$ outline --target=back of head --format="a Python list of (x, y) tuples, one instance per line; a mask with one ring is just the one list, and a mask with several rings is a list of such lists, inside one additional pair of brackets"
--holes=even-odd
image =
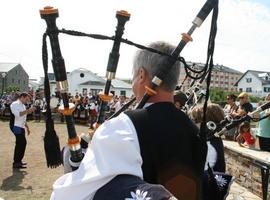
[[(206, 121), (212, 121), (218, 123), (222, 120), (224, 119), (225, 115), (223, 110), (218, 104), (210, 103), (209, 105), (208, 103), (206, 114)], [(203, 105), (198, 105), (191, 110), (189, 114), (191, 118), (196, 122), (194, 123), (201, 123), (203, 119)]]
[[(135, 72), (141, 68), (145, 69), (151, 81), (153, 77), (154, 77), (163, 66), (165, 58), (166, 59), (168, 59), (168, 57), (164, 55), (162, 55), (145, 50), (139, 50), (136, 55), (134, 59), (133, 66), (133, 72)], [(168, 91), (173, 92), (178, 82), (180, 70), (180, 63), (177, 61), (174, 65), (170, 70), (166, 77), (163, 81), (160, 87), (161, 88)], [(154, 42), (149, 45), (149, 47), (157, 50), (167, 54), (171, 54), (175, 48), (175, 47), (165, 42)]]
[(228, 96), (227, 94), (227, 98), (229, 98), (233, 100), (233, 102), (235, 102), (237, 98), (237, 96), (233, 94), (229, 94)]
[(19, 94), (19, 98), (31, 97), (29, 96), (31, 95), (27, 93), (27, 92), (23, 92)]
[(244, 132), (244, 129), (248, 131), (250, 130), (250, 123), (247, 121), (245, 121), (239, 125), (239, 131), (240, 133)]
[(181, 91), (177, 91), (176, 93), (175, 91), (174, 98), (174, 102), (179, 102), (182, 106), (185, 105), (186, 102), (188, 98), (187, 98), (186, 94)]

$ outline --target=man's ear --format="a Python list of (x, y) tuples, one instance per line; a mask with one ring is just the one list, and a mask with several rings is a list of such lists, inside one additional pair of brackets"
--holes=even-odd
[(144, 83), (146, 81), (147, 77), (147, 73), (145, 69), (141, 67), (139, 70), (138, 77), (139, 75), (139, 81), (140, 83)]

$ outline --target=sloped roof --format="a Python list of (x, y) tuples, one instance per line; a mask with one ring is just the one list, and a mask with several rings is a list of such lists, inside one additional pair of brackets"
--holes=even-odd
[(21, 65), (18, 63), (0, 63), (0, 72), (8, 72), (9, 71), (18, 65)]
[[(91, 71), (84, 68), (79, 68), (77, 69), (76, 69), (71, 72), (70, 73), (70, 77), (73, 73), (78, 72), (85, 73), (89, 73), (91, 75), (91, 79), (88, 79), (88, 81), (78, 84), (81, 85), (96, 85), (105, 86), (106, 82), (106, 78), (102, 77), (99, 76)], [(118, 79), (113, 79), (111, 83), (112, 87), (117, 88), (131, 89), (132, 88), (131, 84), (128, 83), (122, 80)], [(55, 78), (53, 73), (48, 73), (48, 75), (51, 83), (51, 80), (55, 80), (53, 79)]]
[[(119, 79), (113, 79), (111, 83), (111, 85), (115, 88), (121, 88), (130, 89), (132, 88), (131, 84), (129, 84)], [(92, 80), (79, 84), (81, 85), (100, 85), (105, 86), (106, 80), (104, 79), (101, 80), (103, 81), (98, 81)]]
[(95, 81), (89, 80), (91, 81), (87, 81), (80, 84), (81, 85), (98, 85), (105, 86), (105, 81)]
[[(229, 67), (227, 67), (223, 65), (217, 65), (219, 64), (215, 65), (214, 64), (213, 71), (220, 71), (224, 72), (233, 73), (242, 74), (242, 72), (236, 70)], [(201, 69), (206, 66), (205, 65), (204, 63), (200, 63), (192, 62), (188, 61), (187, 63), (186, 61), (187, 65), (192, 66), (194, 66), (200, 69)]]
[(245, 77), (245, 75), (249, 72), (255, 76), (260, 80), (261, 80), (261, 81), (263, 85), (266, 84), (270, 84), (270, 80), (268, 81), (264, 80), (263, 77), (259, 76), (261, 74), (266, 74), (270, 75), (270, 72), (263, 71), (251, 70), (247, 70), (238, 80), (235, 84), (235, 86), (237, 86), (240, 80), (244, 77)]
[(113, 79), (112, 82), (113, 87), (116, 88), (126, 88), (131, 89), (132, 88), (131, 84), (128, 83), (119, 79)]
[(77, 69), (76, 69), (72, 71), (71, 71), (69, 75), (71, 76), (73, 73), (77, 72), (86, 73), (90, 74), (91, 78), (91, 81), (103, 82), (105, 80), (101, 77), (100, 77), (95, 73), (94, 73), (91, 71), (87, 69), (83, 68), (79, 68)]

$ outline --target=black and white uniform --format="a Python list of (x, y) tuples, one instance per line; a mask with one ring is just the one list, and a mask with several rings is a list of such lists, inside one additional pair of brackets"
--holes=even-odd
[[(150, 183), (159, 183), (156, 179), (158, 171), (168, 163), (175, 162), (185, 167), (193, 170), (198, 175), (203, 172), (206, 154), (206, 144), (200, 144), (197, 136), (198, 130), (191, 120), (181, 111), (175, 108), (174, 104), (167, 102), (153, 104), (144, 109), (123, 113), (117, 117), (103, 123), (96, 131), (79, 168), (75, 171), (64, 175), (57, 180), (53, 185), (53, 192), (51, 196), (51, 200), (57, 199), (63, 199), (67, 200), (71, 199), (84, 200), (93, 199), (96, 192), (112, 180), (118, 175), (123, 174), (133, 175)], [(138, 125), (145, 120), (145, 130), (142, 130)], [(133, 121), (136, 120), (136, 129)], [(137, 117), (136, 115), (141, 115), (141, 117)]]

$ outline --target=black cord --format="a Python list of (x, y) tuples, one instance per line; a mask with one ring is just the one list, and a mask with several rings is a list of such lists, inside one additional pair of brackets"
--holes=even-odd
[[(180, 56), (176, 59), (179, 61), (184, 65), (185, 73), (186, 71), (187, 76), (193, 79), (198, 80), (202, 78), (207, 72), (207, 68), (204, 68), (200, 70), (197, 70), (187, 65), (187, 64), (184, 58)], [(66, 34), (68, 35), (84, 37), (89, 37), (94, 39), (107, 40), (113, 40), (115, 39), (114, 36), (107, 36), (99, 34), (90, 34), (78, 31), (62, 29), (57, 31), (60, 33)], [(137, 47), (137, 48), (145, 50), (162, 55), (168, 56), (169, 57), (173, 57), (169, 54), (167, 54), (152, 48), (147, 47), (143, 45), (133, 42), (127, 39), (123, 39), (122, 37), (121, 42), (122, 42), (129, 45)], [(198, 76), (192, 75), (191, 72), (195, 73), (196, 74), (201, 74)]]
[(206, 91), (205, 100), (203, 108), (203, 119), (201, 124), (200, 133), (200, 137), (204, 140), (206, 141), (207, 132), (206, 121), (206, 116), (208, 101), (210, 94), (210, 93), (211, 73), (213, 68), (213, 57), (215, 45), (215, 39), (217, 31), (217, 27), (218, 9), (218, 3), (217, 3), (213, 10), (213, 12), (211, 24), (210, 34), (208, 43), (208, 47), (206, 63), (205, 68), (207, 72), (208, 70), (206, 85)]
[(45, 90), (46, 108), (46, 115), (47, 119), (51, 119), (50, 101), (50, 88), (48, 74), (48, 59), (47, 44), (46, 40), (47, 36), (47, 33), (44, 33), (43, 35), (42, 52), (42, 58), (44, 74), (44, 86)]

